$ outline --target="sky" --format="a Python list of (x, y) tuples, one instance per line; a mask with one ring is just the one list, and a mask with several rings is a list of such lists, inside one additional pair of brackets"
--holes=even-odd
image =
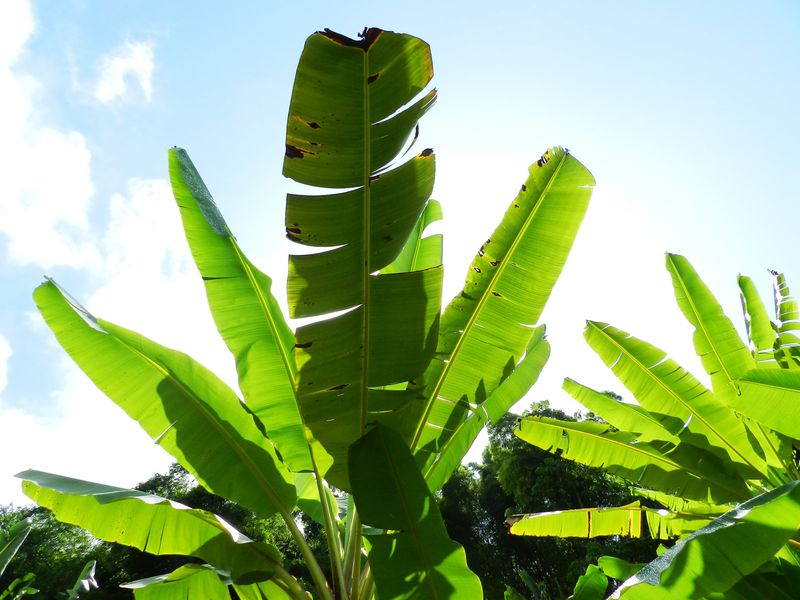
[[(545, 398), (570, 413), (580, 408), (560, 388), (564, 376), (630, 397), (581, 337), (586, 318), (608, 322), (660, 347), (702, 380), (706, 380), (691, 344), (692, 330), (677, 308), (664, 262), (665, 251), (687, 255), (739, 329), (743, 330), (736, 275), (750, 274), (770, 305), (769, 269), (781, 270), (799, 290), (800, 176), (800, 4), (793, 1), (733, 2), (476, 2), (411, 4), (391, 2), (238, 2), (235, 10), (210, 2), (1, 0), (0, 5), (0, 504), (27, 502), (13, 473), (30, 468), (128, 487), (167, 467), (172, 460), (70, 363), (35, 310), (30, 294), (46, 275), (52, 276), (95, 314), (191, 354), (235, 386), (234, 366), (208, 315), (201, 281), (190, 259), (167, 178), (166, 149), (176, 145), (187, 149), (245, 252), (275, 280), (275, 295), (283, 302), (287, 250), (283, 221), (285, 193), (296, 188), (281, 176), (286, 118), (294, 73), (306, 36), (325, 27), (353, 36), (367, 25), (414, 34), (431, 44), (439, 101), (422, 122), (418, 148), (434, 147), (438, 160), (434, 195), (445, 208), (445, 302), (460, 290), (468, 264), (526, 178), (527, 169), (549, 146), (564, 145), (595, 174), (597, 186), (575, 246), (543, 316), (554, 352), (541, 378), (516, 411)], [(479, 458), (480, 443), (469, 456)]]

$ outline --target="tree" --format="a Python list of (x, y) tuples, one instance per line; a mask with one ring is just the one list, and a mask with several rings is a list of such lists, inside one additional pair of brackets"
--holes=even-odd
[[(613, 554), (631, 561), (643, 561), (653, 555), (656, 543), (650, 540), (632, 540), (616, 537), (588, 540), (557, 538), (529, 538), (510, 535), (504, 523), (507, 514), (599, 505), (611, 505), (630, 501), (630, 494), (622, 481), (597, 469), (584, 466), (551, 454), (524, 442), (513, 435), (518, 416), (509, 413), (489, 429), (489, 444), (484, 452), (482, 464), (460, 469), (442, 489), (441, 509), (451, 537), (465, 546), (469, 566), (481, 577), (486, 599), (501, 599), (508, 587), (524, 591), (523, 580), (535, 584), (539, 598), (564, 598), (571, 592), (575, 582), (588, 565), (604, 554)], [(574, 421), (560, 410), (551, 409), (545, 402), (534, 404), (528, 414)]]
[[(654, 538), (668, 540), (679, 538), (679, 542), (624, 583), (618, 592), (625, 598), (709, 597), (742, 598), (776, 598), (786, 596), (799, 579), (800, 478), (796, 451), (800, 437), (800, 360), (800, 314), (782, 276), (774, 272), (775, 322), (771, 322), (749, 277), (739, 278), (750, 349), (742, 341), (708, 288), (683, 256), (668, 254), (666, 261), (680, 309), (695, 329), (694, 344), (713, 386), (707, 388), (657, 348), (610, 325), (589, 321), (585, 331), (586, 340), (636, 398), (637, 404), (621, 403), (567, 378), (563, 388), (610, 424), (568, 422), (544, 417), (524, 418), (515, 434), (530, 443), (582, 463), (601, 467), (635, 484), (634, 494), (656, 506), (637, 502), (622, 506), (571, 510), (553, 514), (517, 515), (510, 520), (512, 533), (523, 535), (554, 535), (588, 537), (611, 534), (637, 536), (647, 532)], [(597, 570), (586, 577), (602, 577)]]
[[(319, 319), (292, 332), (270, 291), (271, 280), (246, 258), (186, 151), (174, 147), (169, 153), (170, 177), (190, 248), (205, 285), (209, 304), (218, 329), (235, 358), (243, 398), (191, 358), (90, 314), (50, 279), (34, 292), (36, 303), (60, 343), (87, 375), (210, 492), (253, 511), (259, 518), (283, 520), (301, 554), (317, 598), (480, 597), (480, 581), (468, 570), (463, 549), (448, 537), (433, 495), (455, 470), (482, 426), (498, 419), (529, 390), (550, 353), (543, 327), (533, 328), (563, 266), (586, 209), (594, 182), (590, 173), (564, 148), (549, 149), (535, 164), (497, 229), (480, 249), (469, 270), (464, 290), (441, 312), (441, 236), (426, 234), (426, 228), (442, 211), (431, 199), (435, 157), (430, 148), (391, 168), (436, 97), (435, 90), (423, 93), (433, 74), (429, 46), (415, 37), (367, 28), (356, 41), (326, 29), (308, 38), (298, 68), (288, 117), (284, 174), (305, 185), (339, 190), (331, 195), (288, 195), (286, 206), (286, 235), (296, 243), (329, 250), (290, 256), (288, 290), (290, 316)], [(240, 598), (306, 598), (306, 592), (273, 543), (253, 541), (212, 514), (136, 490), (125, 490), (34, 471), (22, 472), (24, 492), (63, 521), (80, 524), (96, 536), (160, 555), (189, 555), (203, 561), (133, 585), (138, 599), (195, 594), (204, 598), (228, 598), (228, 585)], [(324, 528), (330, 566), (328, 578), (293, 515), (297, 507)], [(329, 485), (351, 494), (341, 511)]]

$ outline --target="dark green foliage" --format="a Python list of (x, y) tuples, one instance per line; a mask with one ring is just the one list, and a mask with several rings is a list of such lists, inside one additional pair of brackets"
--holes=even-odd
[[(526, 597), (531, 596), (520, 575), (524, 571), (528, 573), (541, 593), (540, 598), (565, 598), (571, 594), (576, 581), (585, 571), (587, 564), (595, 562), (599, 556), (611, 554), (632, 561), (650, 560), (655, 554), (656, 543), (650, 540), (634, 540), (617, 538), (573, 539), (517, 537), (509, 535), (503, 522), (508, 514), (597, 506), (614, 506), (631, 501), (626, 488), (618, 479), (605, 475), (601, 470), (590, 468), (565, 460), (529, 445), (513, 435), (517, 416), (508, 414), (489, 430), (490, 443), (483, 455), (483, 464), (461, 468), (442, 489), (440, 507), (451, 537), (465, 547), (469, 566), (482, 578), (486, 599), (502, 599), (507, 586), (517, 589)], [(550, 409), (546, 402), (532, 405), (531, 414), (573, 420), (561, 411)]]

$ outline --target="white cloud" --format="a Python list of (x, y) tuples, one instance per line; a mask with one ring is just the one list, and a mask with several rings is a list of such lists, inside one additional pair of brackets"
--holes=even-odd
[(0, 393), (1, 395), (6, 386), (8, 381), (8, 362), (12, 354), (11, 346), (5, 337), (0, 334)]
[(148, 42), (128, 41), (111, 54), (102, 58), (97, 82), (94, 89), (94, 95), (100, 102), (107, 104), (125, 97), (129, 92), (127, 76), (133, 77), (143, 92), (145, 99), (149, 102), (152, 97), (152, 77), (154, 69), (154, 43)]
[[(130, 179), (126, 192), (111, 198), (111, 221), (100, 242), (103, 258), (101, 272), (105, 283), (86, 298), (78, 298), (92, 313), (144, 334), (167, 346), (187, 352), (235, 386), (236, 377), (231, 357), (218, 336), (207, 308), (202, 282), (192, 263), (186, 242), (182, 239), (180, 219), (167, 180)], [(0, 504), (12, 501), (18, 504), (27, 502), (13, 473), (30, 468), (126, 487), (164, 470), (173, 459), (151, 441), (142, 430), (96, 388), (65, 355), (58, 367), (59, 388), (52, 393), (53, 418), (46, 421), (17, 409), (0, 411), (0, 420), (8, 434), (0, 438), (0, 456), (4, 457), (0, 483)]]
[(30, 4), (22, 0), (13, 0), (0, 5), (0, 96), (3, 106), (0, 116), (0, 165), (4, 165), (0, 203), (0, 233), (6, 235), (9, 260), (21, 265), (34, 264), (49, 269), (59, 264), (76, 267), (97, 265), (99, 257), (89, 235), (88, 212), (93, 191), (90, 167), (90, 154), (84, 136), (74, 131), (64, 132), (44, 124), (38, 116), (35, 100), (40, 96), (42, 85), (35, 78), (14, 72), (14, 68), (35, 28)]

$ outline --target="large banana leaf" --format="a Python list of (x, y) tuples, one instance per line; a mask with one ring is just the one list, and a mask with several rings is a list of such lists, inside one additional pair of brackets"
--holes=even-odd
[(671, 539), (700, 528), (709, 522), (710, 518), (688, 513), (683, 514), (665, 510), (641, 506), (638, 501), (624, 506), (616, 507), (576, 509), (519, 515), (514, 515), (506, 519), (506, 525), (510, 526), (510, 533), (522, 536), (549, 536), (589, 538), (613, 535), (640, 538), (646, 530), (652, 539)]
[(774, 348), (776, 341), (776, 334), (763, 303), (753, 282), (749, 277), (739, 275), (738, 281), (746, 328), (751, 347), (751, 351), (759, 367), (776, 365)]
[[(504, 380), (484, 402), (480, 405), (458, 426), (454, 435), (450, 437), (423, 472), (431, 492), (437, 492), (450, 477), (471, 447), (480, 431), (487, 422), (495, 423), (530, 390), (537, 380), (550, 354), (550, 345), (544, 337), (545, 328), (543, 324), (537, 330), (537, 334), (531, 339), (524, 357), (509, 376)], [(418, 458), (423, 454), (425, 450), (419, 450)]]
[(294, 384), (296, 369), (293, 351), (294, 336), (270, 290), (271, 280), (247, 259), (227, 226), (212, 197), (184, 149), (174, 148), (169, 151), (169, 172), (174, 195), (179, 206), (185, 232), (195, 262), (203, 279), (211, 311), (220, 334), (235, 358), (240, 388), (248, 407), (259, 419), (287, 465), (292, 471), (311, 471), (312, 466), (303, 426), (295, 397)]
[(410, 396), (403, 390), (381, 389), (389, 385), (405, 382), (423, 372), (434, 350), (440, 309), (442, 272), (440, 264), (421, 271), (377, 273), (398, 259), (426, 207), (434, 181), (434, 156), (428, 149), (390, 171), (387, 164), (399, 154), (419, 119), (435, 101), (435, 90), (409, 105), (428, 83), (433, 73), (429, 47), (416, 37), (368, 28), (357, 41), (326, 31), (308, 37), (297, 71), (288, 117), (284, 174), (303, 184), (352, 190), (321, 196), (290, 194), (287, 198), (286, 225), (289, 238), (303, 245), (330, 249), (311, 254), (290, 256), (287, 292), (292, 317), (325, 316), (337, 311), (348, 311), (300, 328), (296, 334), (296, 356), (299, 369), (298, 390), (304, 421), (336, 461), (326, 477), (338, 487), (347, 488), (347, 447), (364, 433), (367, 424), (373, 421), (391, 422), (393, 413), (407, 403)]
[(230, 596), (225, 576), (208, 565), (187, 564), (166, 575), (156, 576), (121, 585), (122, 588), (132, 589), (136, 600), (229, 600)]
[(63, 522), (81, 526), (97, 538), (126, 545), (155, 555), (179, 555), (194, 556), (230, 573), (236, 580), (245, 576), (267, 579), (280, 564), (280, 555), (276, 549), (263, 543), (254, 543), (215, 515), (199, 509), (191, 509), (179, 503), (138, 491), (103, 485), (30, 470), (17, 474), (23, 480), (23, 491), (39, 505), (52, 511), (56, 518)]
[(374, 574), (377, 600), (473, 598), (483, 597), (480, 580), (468, 569), (463, 548), (449, 538), (435, 500), (421, 475), (413, 457), (399, 434), (379, 424), (355, 443), (350, 450), (350, 474), (354, 500), (363, 523), (387, 532), (369, 536), (369, 564)]
[(606, 425), (593, 422), (572, 422), (540, 417), (530, 417), (521, 420), (515, 434), (524, 441), (550, 452), (560, 452), (563, 457), (593, 467), (599, 467), (637, 484), (669, 494), (697, 500), (711, 500), (719, 502), (749, 498), (748, 490), (744, 483), (715, 470), (715, 463), (699, 461), (693, 465), (680, 464), (651, 444), (640, 442), (631, 432), (613, 431)]
[(564, 149), (553, 148), (531, 167), (528, 178), (491, 237), (482, 245), (469, 270), (464, 289), (447, 307), (442, 317), (436, 354), (417, 389), (425, 402), (413, 441), (416, 446), (434, 454), (453, 435), (469, 411), (484, 401), (518, 363), (534, 333), (533, 329), (561, 271), (587, 207), (594, 183), (591, 173)]
[(278, 511), (288, 514), (295, 505), (295, 489), (290, 475), (277, 456), (274, 449), (233, 391), (212, 373), (186, 355), (159, 345), (140, 335), (94, 317), (69, 297), (51, 280), (36, 288), (34, 297), (41, 313), (65, 350), (98, 387), (116, 403), (211, 492), (233, 500), (261, 515), (267, 516)]
[(665, 352), (608, 324), (588, 320), (584, 334), (588, 343), (636, 398), (637, 402), (659, 421), (664, 428), (682, 441), (714, 453), (727, 463), (733, 463), (745, 479), (763, 477), (767, 470), (764, 461), (752, 450), (745, 426), (729, 407), (719, 401), (692, 375), (668, 357)]
[(800, 528), (800, 480), (764, 493), (723, 515), (708, 525), (684, 538), (623, 584), (614, 595), (629, 600), (686, 599), (703, 598), (713, 594), (723, 594), (745, 576), (753, 572), (769, 560)]
[(678, 305), (689, 322), (695, 327), (694, 340), (695, 349), (711, 379), (715, 393), (728, 397), (736, 391), (734, 381), (755, 366), (754, 358), (747, 349), (729, 319), (725, 316), (719, 303), (685, 257), (674, 254), (666, 254), (666, 266), (671, 276)]
[(604, 393), (599, 392), (581, 384), (569, 378), (565, 378), (562, 388), (583, 406), (596, 415), (602, 415), (602, 419), (619, 430), (633, 433), (640, 441), (649, 442), (664, 442), (676, 447), (680, 440), (666, 429), (659, 420), (639, 405), (622, 402)]
[(731, 404), (736, 410), (778, 432), (796, 440), (800, 440), (800, 371), (780, 369), (755, 369), (745, 374), (737, 383), (742, 391), (741, 395), (732, 399)]

